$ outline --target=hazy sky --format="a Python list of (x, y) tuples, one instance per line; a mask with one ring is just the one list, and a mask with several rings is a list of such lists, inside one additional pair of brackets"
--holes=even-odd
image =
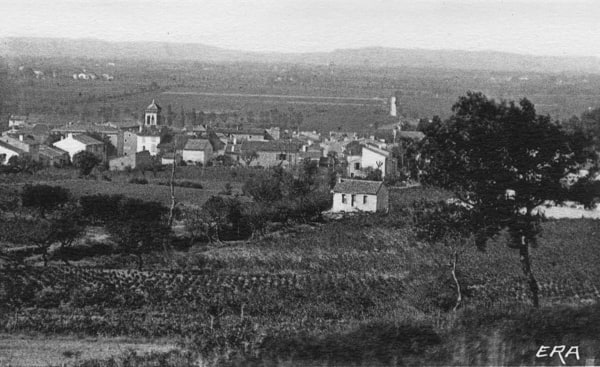
[(431, 0), (414, 1), (396, 0), (195, 0), (174, 1), (160, 0), (0, 0), (0, 36), (18, 36), (92, 38), (117, 41), (146, 40), (201, 43), (228, 48), (255, 51), (282, 51), (286, 52), (325, 51), (341, 48), (380, 46), (406, 48), (482, 50), (494, 50), (543, 55), (577, 55), (600, 56), (600, 0), (449, 0), (445, 1)]

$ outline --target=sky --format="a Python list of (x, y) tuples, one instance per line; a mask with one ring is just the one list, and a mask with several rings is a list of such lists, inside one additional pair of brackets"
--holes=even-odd
[(379, 47), (500, 51), (538, 55), (575, 56), (600, 56), (600, 2), (596, 0), (411, 0), (199, 0), (42, 0), (0, 0), (0, 37), (45, 37), (94, 38), (111, 41), (160, 41), (184, 43), (199, 43), (231, 49), (253, 51), (305, 52), (364, 47)]

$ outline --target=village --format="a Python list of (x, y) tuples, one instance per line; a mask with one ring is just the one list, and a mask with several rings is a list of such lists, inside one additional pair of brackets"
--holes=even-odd
[[(10, 166), (20, 159), (31, 161), (42, 167), (54, 167), (58, 169), (71, 166), (82, 153), (95, 156), (99, 167), (115, 171), (144, 170), (156, 165), (194, 165), (200, 167), (225, 166), (236, 166), (268, 169), (273, 167), (292, 168), (308, 162), (322, 168), (336, 167), (338, 183), (334, 189), (332, 212), (347, 212), (360, 211), (371, 212), (388, 210), (388, 201), (386, 185), (417, 185), (416, 163), (405, 156), (405, 148), (421, 140), (425, 135), (419, 131), (403, 131), (401, 121), (376, 131), (377, 135), (361, 136), (353, 131), (333, 131), (323, 134), (316, 131), (302, 131), (298, 129), (264, 128), (240, 126), (236, 128), (214, 127), (209, 124), (179, 127), (167, 125), (160, 105), (153, 99), (143, 112), (143, 121), (134, 121), (95, 123), (69, 122), (62, 125), (30, 122), (27, 116), (12, 115), (9, 120), (8, 129), (2, 132), (0, 139), (0, 157), (4, 166)], [(396, 103), (394, 97), (390, 101), (390, 116), (396, 117)]]

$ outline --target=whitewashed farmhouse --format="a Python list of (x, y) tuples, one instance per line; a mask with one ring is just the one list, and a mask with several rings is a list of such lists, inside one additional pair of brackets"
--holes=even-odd
[(333, 190), (333, 205), (331, 211), (335, 213), (350, 212), (387, 212), (389, 209), (389, 191), (382, 181), (373, 181), (361, 180), (343, 179), (337, 183)]
[(94, 154), (104, 162), (106, 162), (106, 150), (104, 142), (99, 141), (89, 136), (81, 134), (79, 135), (74, 135), (70, 133), (63, 139), (54, 143), (53, 146), (67, 152), (72, 162), (74, 155), (82, 151), (87, 151)]
[(209, 140), (203, 139), (189, 139), (186, 143), (182, 152), (182, 159), (187, 162), (201, 163), (205, 166), (211, 158), (213, 150)]

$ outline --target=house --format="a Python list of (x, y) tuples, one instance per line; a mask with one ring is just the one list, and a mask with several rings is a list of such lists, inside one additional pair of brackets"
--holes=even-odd
[(377, 169), (381, 170), (382, 174), (382, 178), (386, 176), (395, 172), (395, 168), (396, 164), (394, 159), (391, 157), (391, 153), (382, 149), (380, 149), (371, 145), (365, 145), (362, 150), (361, 159), (360, 165), (362, 170), (369, 169), (369, 168), (374, 170)]
[(240, 130), (232, 129), (223, 129), (215, 130), (216, 133), (221, 133), (228, 137), (229, 141), (235, 144), (240, 143), (243, 141), (266, 141), (265, 137), (266, 133), (264, 129), (247, 128), (249, 129), (238, 129)]
[(365, 172), (362, 169), (361, 162), (362, 156), (360, 155), (346, 155), (346, 159), (347, 165), (346, 169), (347, 171), (347, 176), (352, 178), (355, 177), (362, 177), (366, 176)]
[(159, 149), (160, 139), (160, 135), (158, 132), (150, 131), (143, 131), (139, 132), (125, 131), (123, 134), (123, 155), (127, 156), (135, 154), (136, 152), (145, 151), (149, 151), (152, 156), (158, 155)]
[(103, 138), (107, 138), (117, 151), (117, 155), (122, 155), (123, 149), (123, 133), (118, 129), (114, 127), (106, 125), (74, 123), (52, 129), (52, 133), (60, 135), (61, 137), (65, 137), (70, 133), (75, 135), (80, 134), (97, 133)]
[(332, 131), (331, 131), (329, 133), (329, 138), (330, 140), (341, 141), (347, 141), (354, 140), (358, 139), (358, 134), (355, 132)]
[(286, 141), (280, 140), (274, 140), (270, 141), (243, 141), (240, 148), (240, 156), (243, 161), (244, 156), (253, 152), (257, 153), (258, 157), (249, 162), (251, 166), (271, 167), (281, 165), (295, 165), (299, 163), (300, 159), (300, 153), (302, 146), (301, 142), (290, 140)]
[(265, 130), (265, 131), (267, 135), (270, 139), (267, 140), (279, 140), (281, 137), (281, 132), (279, 127), (272, 127)]
[(39, 149), (40, 145), (38, 142), (31, 138), (22, 134), (12, 134), (4, 134), (0, 136), (0, 140), (8, 144), (25, 152), (35, 161), (39, 161)]
[(94, 154), (104, 162), (107, 160), (106, 152), (106, 148), (104, 143), (84, 134), (75, 135), (70, 133), (63, 139), (54, 143), (53, 146), (67, 152), (71, 161), (76, 154), (82, 151), (87, 151)]
[(9, 144), (2, 141), (0, 141), (0, 162), (3, 164), (7, 164), (10, 159), (14, 156), (23, 156), (27, 154), (26, 152)]
[(182, 160), (182, 158), (180, 154), (176, 154), (173, 152), (168, 152), (161, 155), (161, 164), (164, 165), (169, 165), (175, 163), (179, 165)]
[(39, 162), (46, 166), (50, 166), (61, 167), (69, 163), (69, 157), (68, 153), (64, 151), (54, 147), (50, 147), (45, 145), (40, 145), (39, 150)]
[(386, 186), (380, 181), (355, 180), (349, 179), (341, 179), (335, 186), (333, 190), (333, 205), (331, 211), (336, 213), (349, 212), (387, 212), (389, 209), (389, 192)]
[(145, 166), (145, 167), (149, 167), (152, 163), (152, 159), (149, 151), (141, 151), (131, 155), (114, 158), (109, 161), (109, 169), (112, 170), (120, 171), (128, 169), (133, 169)]
[(423, 132), (419, 131), (412, 131), (394, 130), (394, 140), (405, 139), (417, 141), (420, 141), (425, 138), (425, 134)]
[(209, 140), (205, 139), (189, 139), (185, 145), (182, 154), (182, 159), (186, 162), (202, 163), (205, 166), (212, 157), (213, 150)]
[(300, 153), (300, 159), (304, 160), (308, 160), (307, 159), (312, 161), (319, 162), (321, 157), (323, 157), (323, 148), (317, 145), (313, 145), (309, 146), (304, 145)]
[(123, 130), (138, 131), (139, 129), (139, 123), (135, 120), (131, 119), (129, 120), (113, 121), (109, 121), (103, 125), (108, 126), (119, 130)]
[(21, 115), (11, 115), (9, 118), (8, 126), (9, 128), (21, 126), (27, 123), (27, 116)]

